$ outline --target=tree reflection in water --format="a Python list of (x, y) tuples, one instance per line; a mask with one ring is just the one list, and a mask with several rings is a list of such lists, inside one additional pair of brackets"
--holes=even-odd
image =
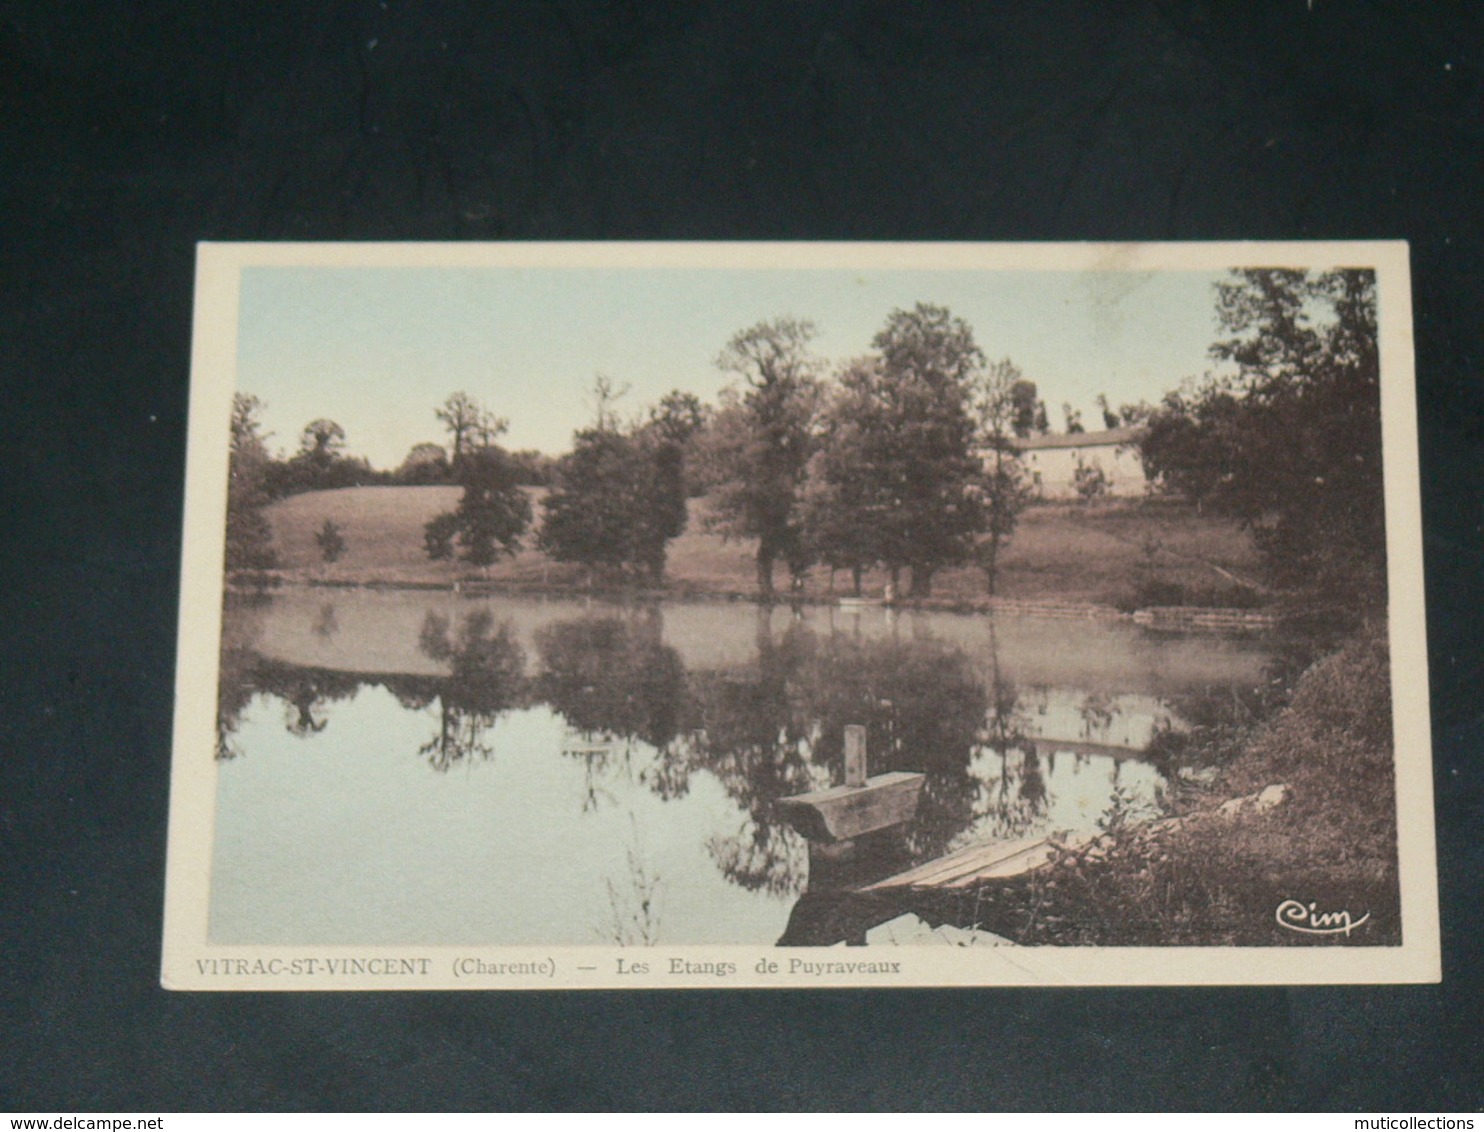
[(229, 760), (243, 755), (235, 737), (242, 712), (260, 694), (275, 696), (284, 704), (285, 730), (299, 738), (307, 738), (323, 732), (328, 725), (327, 704), (353, 698), (363, 681), (354, 675), (267, 660), (256, 651), (261, 625), (254, 612), (266, 608), (271, 599), (263, 595), (243, 596), (229, 595), (224, 607), (230, 612), (224, 619), (218, 690), (216, 759)]
[(914, 858), (936, 855), (974, 822), (977, 787), (970, 766), (986, 717), (990, 698), (970, 659), (962, 651), (930, 638), (874, 640), (835, 635), (816, 650), (801, 676), (802, 702), (815, 723), (814, 762), (828, 767), (831, 781), (843, 780), (843, 732), (848, 723), (867, 727), (868, 774), (875, 775), (890, 771), (922, 772), (926, 777), (915, 820), (905, 832), (906, 849)]
[(792, 893), (801, 889), (808, 859), (802, 844), (786, 824), (774, 817), (774, 803), (780, 798), (828, 784), (828, 771), (810, 757), (816, 729), (800, 690), (816, 641), (799, 623), (791, 623), (778, 642), (774, 640), (769, 609), (756, 610), (756, 665), (694, 674), (701, 740), (695, 752), (696, 761), (714, 776), (743, 812), (735, 828), (711, 836), (706, 848), (726, 877), (749, 892)]
[(1107, 741), (1112, 726), (1119, 713), (1111, 696), (1103, 693), (1089, 693), (1083, 697), (1078, 709), (1082, 727), (1082, 737), (1090, 741)]
[[(251, 603), (237, 603), (224, 631), (218, 711), (217, 758), (238, 755), (237, 720), (261, 692), (281, 699), (289, 732), (309, 739), (330, 727), (329, 704), (353, 696), (362, 683), (381, 684), (409, 711), (435, 711), (438, 729), (417, 751), (436, 772), (492, 757), (491, 729), (505, 712), (545, 705), (562, 717), (571, 733), (559, 757), (581, 758), (585, 777), (584, 811), (620, 803), (629, 789), (645, 790), (665, 803), (687, 799), (703, 774), (736, 806), (715, 816), (706, 849), (727, 880), (745, 890), (780, 895), (801, 892), (807, 881), (808, 846), (776, 812), (778, 799), (832, 785), (842, 780), (845, 725), (860, 724), (867, 729), (868, 772), (910, 771), (926, 776), (915, 819), (900, 834), (902, 853), (920, 861), (949, 852), (971, 838), (1018, 838), (1046, 823), (1056, 747), (1037, 733), (1055, 721), (1057, 690), (1019, 688), (1001, 669), (991, 621), (984, 649), (965, 649), (922, 633), (900, 633), (894, 620), (878, 635), (812, 627), (810, 620), (789, 617), (776, 628), (770, 610), (755, 610), (752, 659), (688, 671), (677, 651), (665, 643), (663, 614), (657, 604), (551, 622), (535, 631), (536, 673), (527, 679), (525, 654), (511, 628), (482, 607), (457, 616), (428, 611), (415, 641), (418, 653), (446, 668), (446, 675), (354, 675), (265, 660), (258, 652), (258, 623)], [(631, 884), (611, 894), (616, 926), (638, 939), (657, 900), (657, 884), (637, 850), (629, 855)], [(1116, 696), (1081, 694), (1066, 705), (1078, 713), (1084, 739), (1104, 741), (1121, 708)], [(337, 632), (334, 602), (321, 606), (311, 630), (317, 637)], [(1180, 704), (1196, 724), (1223, 716), (1213, 703)], [(1179, 747), (1179, 736), (1160, 731), (1152, 747)], [(1163, 751), (1170, 766), (1180, 752)]]
[(258, 651), (262, 630), (261, 614), (271, 603), (271, 598), (264, 594), (240, 595), (228, 592), (224, 596), (217, 696), (215, 760), (227, 762), (244, 754), (236, 738), (241, 716), (258, 691), (252, 679), (252, 671), (260, 662)]
[(266, 661), (255, 671), (255, 681), (259, 689), (279, 696), (285, 703), (285, 729), (298, 738), (307, 738), (322, 732), (328, 725), (326, 710), (329, 704), (339, 701), (353, 699), (362, 681), (352, 675), (315, 669), (308, 670)]
[(493, 615), (485, 609), (464, 615), (457, 633), (452, 633), (450, 619), (434, 612), (427, 613), (419, 637), (419, 650), (429, 658), (449, 666), (449, 676), (435, 684), (439, 709), (439, 731), (418, 750), (436, 771), (446, 771), (459, 762), (490, 758), (494, 752), (487, 735), (501, 714), (524, 703), (525, 695), (525, 654), (513, 637), (508, 621), (495, 629)]
[(554, 623), (538, 631), (536, 638), (541, 667), (533, 683), (534, 698), (561, 714), (579, 741), (564, 744), (564, 753), (582, 758), (585, 764), (585, 810), (597, 807), (601, 776), (618, 769), (632, 777), (634, 741), (645, 743), (656, 751), (654, 761), (639, 772), (639, 780), (665, 801), (682, 797), (689, 791), (690, 746), (681, 739), (689, 708), (686, 671), (677, 651), (663, 644), (663, 616), (658, 606), (650, 605), (627, 617), (589, 617)]
[(318, 615), (312, 627), (312, 631), (316, 637), (326, 641), (333, 640), (339, 629), (338, 619), (334, 602), (325, 602), (321, 607)]
[(238, 740), (237, 733), (243, 711), (248, 707), (256, 692), (251, 679), (251, 671), (258, 657), (250, 650), (226, 647), (225, 637), (220, 660), (216, 720), (216, 736), (214, 758), (219, 761), (227, 761), (241, 757), (244, 753)]
[[(1006, 840), (1024, 836), (1046, 813), (1047, 791), (1041, 769), (1040, 751), (1032, 737), (1031, 706), (1042, 716), (1047, 711), (1045, 695), (1025, 696), (1000, 666), (993, 621), (989, 625), (989, 666), (988, 705), (979, 744), (992, 758), (999, 771), (990, 778), (976, 780), (975, 808), (980, 835)], [(1012, 752), (1020, 757), (1012, 761)]]

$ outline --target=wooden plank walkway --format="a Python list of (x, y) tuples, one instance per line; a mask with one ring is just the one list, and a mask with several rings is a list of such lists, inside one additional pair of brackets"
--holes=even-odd
[(961, 889), (989, 879), (1017, 876), (1046, 864), (1066, 842), (1046, 837), (976, 844), (861, 888), (860, 892), (877, 892), (908, 889)]

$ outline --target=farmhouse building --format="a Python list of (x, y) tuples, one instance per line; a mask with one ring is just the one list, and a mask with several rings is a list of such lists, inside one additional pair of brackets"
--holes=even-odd
[(1052, 500), (1078, 498), (1076, 475), (1079, 467), (1098, 468), (1103, 475), (1108, 497), (1141, 497), (1146, 493), (1148, 482), (1139, 454), (1139, 444), (1145, 431), (1136, 425), (1103, 431), (1044, 435), (1014, 439), (1013, 443), (1037, 498)]

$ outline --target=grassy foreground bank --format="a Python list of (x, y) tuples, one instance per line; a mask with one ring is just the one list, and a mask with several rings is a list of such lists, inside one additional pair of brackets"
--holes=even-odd
[[(993, 882), (966, 897), (943, 902), (932, 911), (953, 921), (985, 927), (1025, 944), (1122, 946), (1187, 945), (1394, 945), (1401, 942), (1389, 667), (1384, 632), (1370, 627), (1300, 677), (1289, 705), (1267, 723), (1207, 736), (1214, 757), (1239, 750), (1201, 797), (1182, 800), (1186, 819), (1146, 830), (1127, 827), (1035, 874), (1009, 882)], [(1287, 901), (1365, 921), (1349, 933), (1312, 934), (1279, 926), (1278, 909)], [(1246, 797), (1279, 783), (1287, 788), (1284, 801), (1263, 812), (1253, 807), (1230, 818), (1211, 812), (1217, 799)]]
[[(1229, 604), (1239, 587), (1232, 580), (1256, 575), (1257, 559), (1249, 537), (1229, 521), (1197, 514), (1194, 509), (1177, 503), (1139, 501), (1090, 505), (1050, 504), (1029, 508), (1002, 558), (997, 594), (1008, 599), (1121, 605), (1153, 604), (1135, 601), (1141, 588), (1184, 598), (1188, 604)], [(433, 516), (456, 506), (460, 488), (434, 486), (353, 488), (296, 495), (276, 503), (267, 510), (284, 582), (452, 586), (456, 584), (555, 590), (586, 588), (589, 580), (583, 567), (552, 561), (531, 546), (492, 567), (487, 576), (463, 563), (430, 561), (424, 552), (423, 527)], [(693, 499), (686, 531), (670, 544), (666, 590), (675, 594), (753, 595), (755, 589), (752, 541), (728, 541), (706, 529), (707, 504)], [(934, 579), (934, 598), (949, 603), (973, 603), (985, 598), (984, 574), (969, 566), (943, 569)], [(815, 567), (806, 581), (804, 597), (817, 598), (849, 592), (850, 578), (841, 572), (830, 586), (829, 570)], [(314, 537), (327, 519), (338, 525), (346, 544), (345, 554), (334, 564), (325, 564)], [(873, 571), (865, 579), (865, 593), (879, 597), (887, 577)], [(780, 592), (788, 592), (788, 575), (780, 565), (774, 581)], [(540, 491), (532, 499), (538, 517)]]

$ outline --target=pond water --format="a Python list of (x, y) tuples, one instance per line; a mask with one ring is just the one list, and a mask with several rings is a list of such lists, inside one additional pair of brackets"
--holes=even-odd
[(810, 880), (810, 848), (777, 813), (777, 799), (840, 782), (844, 725), (867, 727), (869, 773), (906, 769), (927, 775), (915, 819), (894, 837), (892, 867), (904, 867), (985, 838), (1097, 829), (1111, 814), (1154, 815), (1179, 764), (1177, 736), (1223, 701), (1239, 700), (1263, 684), (1276, 648), (1259, 640), (1157, 636), (1123, 623), (805, 607), (796, 610), (720, 602), (629, 605), (523, 597), (307, 589), (228, 601), (224, 623), (209, 937), (219, 944), (742, 944), (778, 942)]

